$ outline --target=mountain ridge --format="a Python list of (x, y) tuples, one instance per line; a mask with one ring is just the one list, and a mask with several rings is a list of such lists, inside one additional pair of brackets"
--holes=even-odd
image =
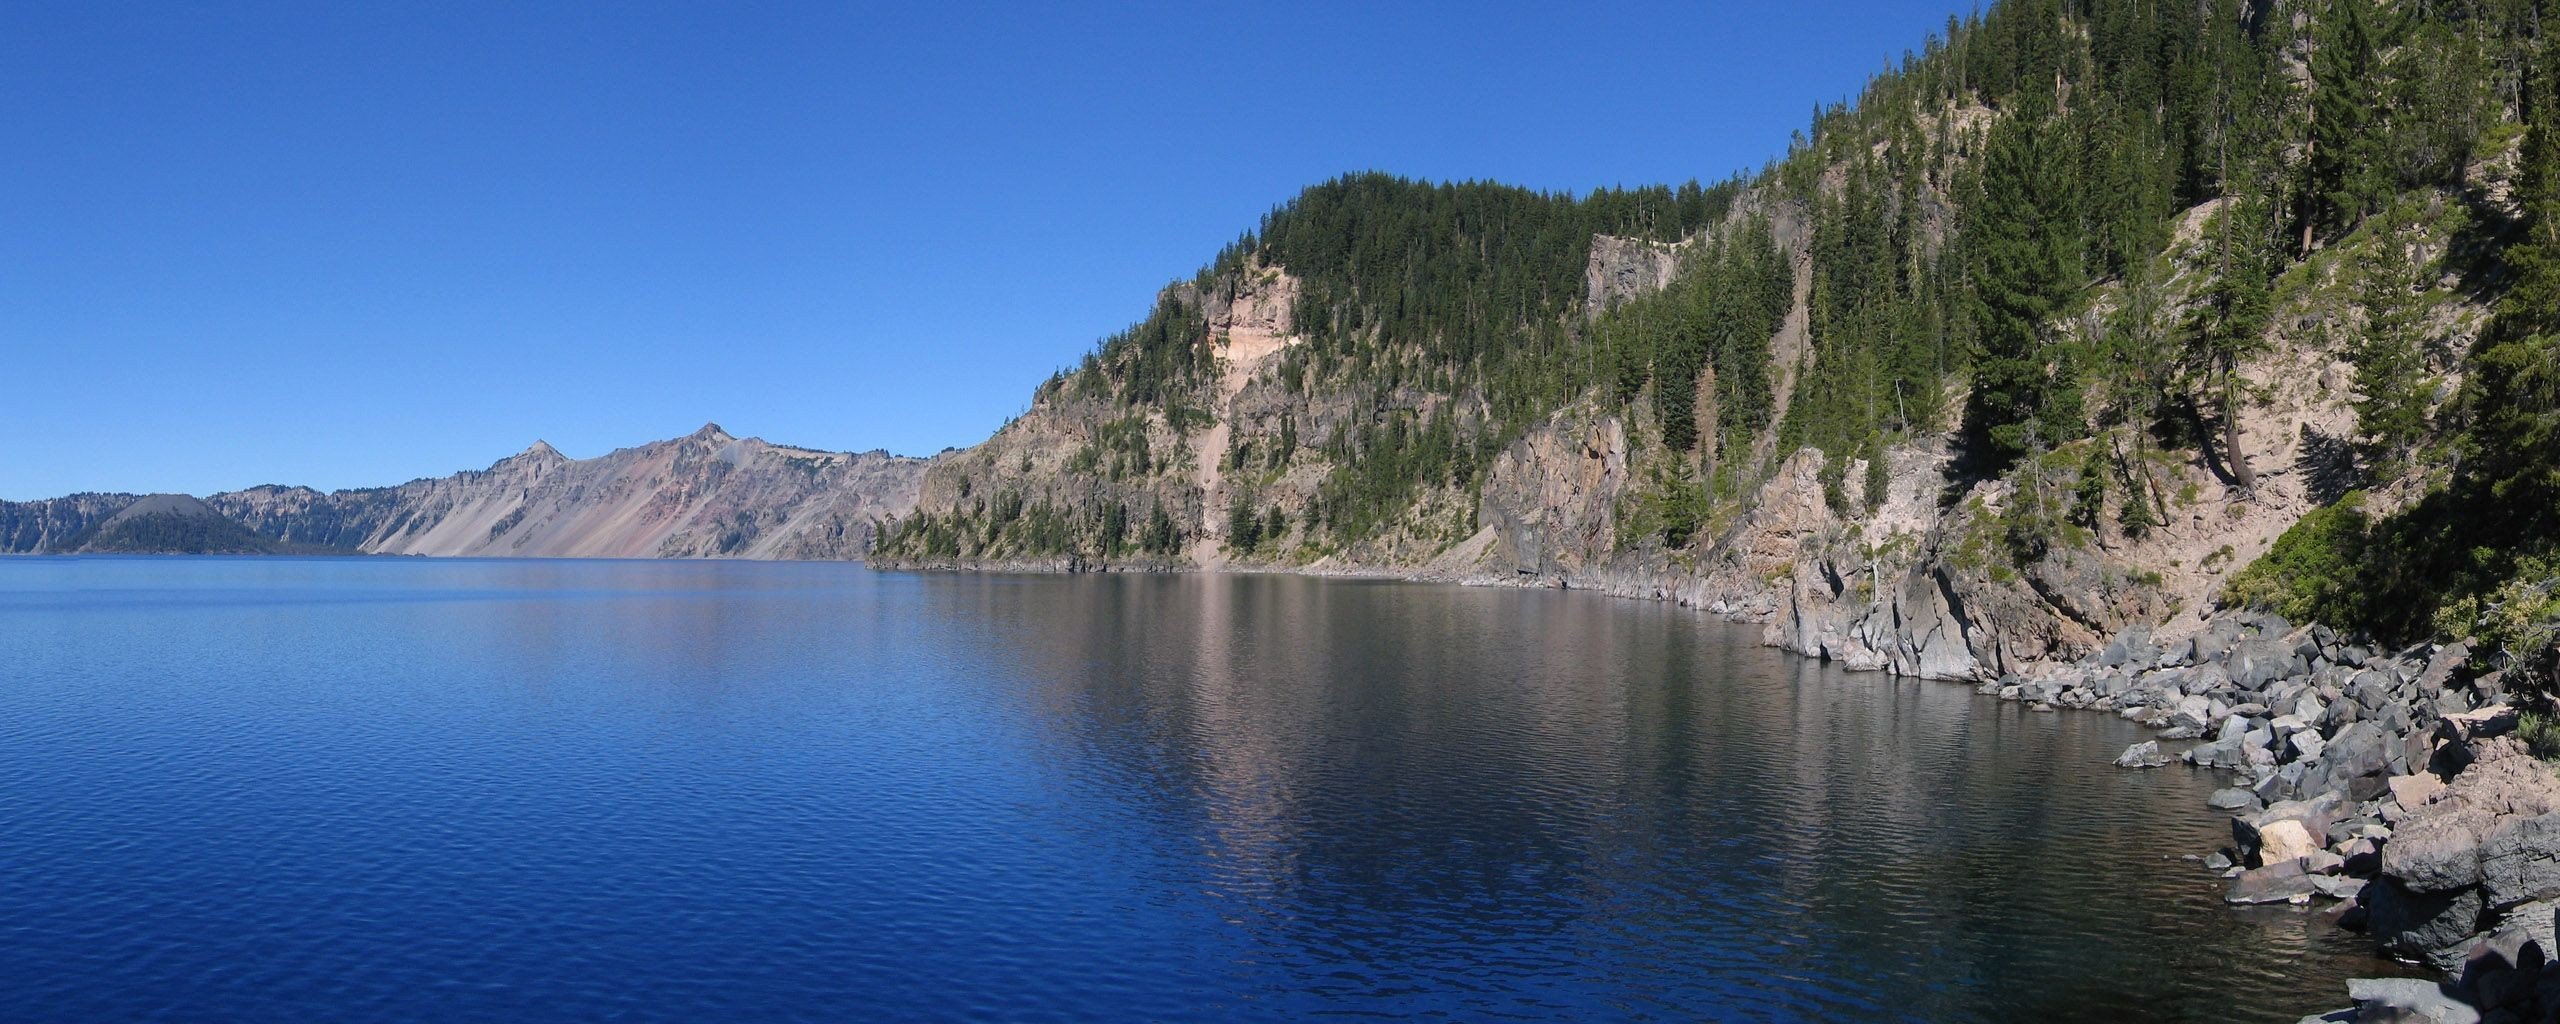
[(714, 557), (764, 559), (860, 559), (868, 546), (872, 520), (907, 508), (927, 460), (882, 452), (827, 452), (735, 437), (711, 422), (689, 435), (619, 449), (588, 459), (571, 459), (543, 440), (482, 468), (390, 486), (323, 491), (300, 485), (266, 484), (204, 497), (86, 494), (32, 502), (0, 502), (0, 553), (66, 553), (87, 549), (92, 539), (123, 518), (171, 511), (183, 498), (190, 519), (217, 518), (242, 534), (225, 540), (225, 550), (518, 557)]

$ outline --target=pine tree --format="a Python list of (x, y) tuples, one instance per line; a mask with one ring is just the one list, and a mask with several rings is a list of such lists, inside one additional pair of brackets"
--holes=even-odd
[(1263, 523), (1262, 517), (1255, 511), (1250, 502), (1237, 500), (1231, 508), (1227, 545), (1230, 550), (1239, 554), (1250, 554), (1259, 546)]
[(2311, 208), (2303, 229), (2305, 251), (2315, 230), (2343, 232), (2377, 205), (2387, 188), (2381, 120), (2377, 112), (2381, 83), (2380, 47), (2372, 24), (2380, 16), (2369, 0), (2334, 0), (2323, 23), (2312, 59), (2313, 115), (2309, 168), (2311, 183), (2305, 194)]
[(2378, 243), (2361, 264), (2362, 303), (2367, 313), (2366, 328), (2348, 353), (2355, 368), (2355, 408), (2358, 420), (2357, 448), (2372, 476), (2385, 479), (2397, 475), (2402, 457), (2425, 432), (2432, 379), (2428, 376), (2422, 321), (2425, 310), (2416, 291), (2424, 286), (2395, 220), (2377, 224)]
[(2527, 128), (2517, 195), (2522, 211), (2520, 230), (2504, 255), (2515, 282), (2498, 305), (2489, 347), (2479, 356), (2467, 382), (2463, 404), (2471, 420), (2463, 469), (2487, 503), (2473, 512), (2503, 526), (2501, 532), (2529, 543), (2552, 547), (2551, 527), (2560, 517), (2560, 33), (2546, 28), (2526, 98)]
[(1971, 444), (1984, 469), (1996, 473), (2026, 453), (2067, 440), (2073, 432), (2057, 406), (2072, 382), (2058, 380), (2052, 368), (2057, 356), (2049, 322), (2081, 283), (2056, 130), (2036, 103), (2023, 104), (1997, 131), (1985, 161), (1979, 204), (1965, 244), (1975, 259), (1973, 287), (1981, 350), (1974, 365), (1974, 387), (1967, 416)]
[(2188, 363), (2219, 418), (2223, 461), (2237, 488), (2244, 493), (2254, 490), (2256, 476), (2245, 453), (2240, 450), (2238, 416), (2243, 385), (2238, 365), (2262, 345), (2271, 313), (2273, 264), (2265, 229), (2268, 213), (2264, 191), (2234, 200), (2219, 216), (2215, 274), (2190, 325)]

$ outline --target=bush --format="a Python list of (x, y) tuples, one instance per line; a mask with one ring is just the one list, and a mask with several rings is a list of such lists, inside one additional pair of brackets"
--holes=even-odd
[(2361, 591), (2359, 576), (2370, 524), (2364, 509), (2365, 493), (2353, 490), (2336, 503), (2307, 514), (2281, 535), (2269, 550), (2227, 582), (2220, 597), (2225, 604), (2272, 611), (2294, 621), (2358, 622), (2363, 619), (2357, 604)]
[(2544, 709), (2520, 713), (2517, 734), (2533, 756), (2546, 760), (2560, 759), (2560, 720)]
[(2528, 705), (2548, 710), (2556, 689), (2560, 689), (2560, 565), (2541, 560), (2528, 560), (2520, 574), (2492, 593), (2475, 621), (2477, 645), (2503, 656), (2508, 691), (2524, 696)]

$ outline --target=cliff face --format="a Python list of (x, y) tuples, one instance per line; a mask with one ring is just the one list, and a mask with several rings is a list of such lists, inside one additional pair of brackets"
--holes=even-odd
[[(1678, 244), (1594, 237), (1577, 305), (1586, 331), (1600, 311), (1669, 286), (1704, 242), (1747, 217), (1759, 218), (1794, 278), (1766, 347), (1775, 408), (1756, 430), (1714, 436), (1713, 367), (1698, 390), (1699, 446), (1686, 453), (1665, 445), (1650, 389), (1629, 402), (1586, 392), (1489, 453), (1478, 477), (1426, 477), (1377, 519), (1346, 531), (1343, 496), (1376, 459), (1375, 423), (1485, 420), (1492, 406), (1482, 389), (1430, 387), (1389, 374), (1300, 376), (1291, 355), (1308, 344), (1292, 318), (1303, 284), (1285, 268), (1258, 264), (1214, 287), (1177, 286), (1207, 321), (1214, 369), (1158, 403), (1079, 397), (1073, 377), (988, 441), (929, 470), (917, 508), (979, 553), (940, 557), (910, 549), (892, 556), (901, 565), (1070, 569), (1244, 567), (1586, 589), (1678, 603), (1764, 626), (1769, 643), (1855, 667), (1937, 679), (1991, 679), (2062, 664), (2138, 624), (2169, 640), (2204, 626), (2226, 582), (2305, 514), (2331, 503), (2359, 475), (2344, 453), (2356, 429), (2354, 373), (2334, 332), (2364, 317), (2347, 282), (2360, 252), (2342, 250), (2307, 265), (2277, 297), (2265, 332), (2233, 369), (2238, 401), (2228, 435), (2199, 411), (2186, 439), (2168, 444), (2121, 427), (2068, 442), (1987, 478), (1961, 467), (1951, 397), (1945, 421), (1853, 456), (1788, 445), (1784, 423), (1824, 356), (1810, 336), (1812, 226), (1799, 208), (1747, 195), (1725, 223)], [(2223, 204), (2208, 201), (2176, 220), (2150, 319), (2169, 325), (2193, 318), (2212, 282), (2205, 238)], [(1130, 524), (1161, 508), (1182, 540), (1159, 550), (1010, 550), (1032, 508), (1073, 545), (1099, 509), (1117, 504)], [(1658, 522), (1659, 479), (1699, 480), (1717, 472), (1743, 481), (1734, 497), (1709, 500), (1691, 540), (1668, 540)], [(2453, 297), (2428, 314), (2439, 351), (2464, 351), (2486, 315), (2478, 301)], [(2121, 280), (2099, 283), (2078, 333), (2131, 300)], [(2105, 487), (2085, 497), (2090, 464), (2142, 475), (2140, 488)], [(2414, 477), (2376, 488), (2378, 503), (2415, 492)], [(2440, 366), (2446, 395), (2464, 370), (2456, 359)], [(2128, 515), (2134, 493), (2149, 494), (2147, 515)], [(2235, 458), (2255, 470), (2245, 484), (2230, 470)]]
[(872, 519), (899, 514), (912, 505), (926, 461), (873, 452), (856, 454), (799, 449), (734, 437), (708, 424), (692, 435), (573, 461), (542, 442), (482, 470), (391, 487), (322, 493), (309, 488), (266, 486), (211, 496), (207, 504), (265, 536), (288, 542), (383, 554), (513, 557), (718, 557), (774, 559), (859, 559), (868, 544)]
[(110, 518), (137, 502), (142, 496), (120, 493), (81, 493), (63, 497), (22, 502), (0, 501), (0, 553), (30, 553), (69, 550), (75, 543)]
[[(55, 553), (82, 550), (131, 520), (175, 512), (182, 519), (219, 521), (229, 541), (220, 549), (491, 557), (644, 557), (838, 560), (863, 558), (875, 520), (903, 515), (913, 506), (929, 460), (889, 455), (816, 451), (733, 437), (711, 424), (690, 435), (576, 461), (541, 442), (488, 468), (389, 487), (323, 492), (305, 487), (263, 486), (196, 499), (171, 495), (85, 494), (36, 502), (0, 503), (0, 553)], [(125, 544), (116, 550), (161, 550), (149, 544)]]

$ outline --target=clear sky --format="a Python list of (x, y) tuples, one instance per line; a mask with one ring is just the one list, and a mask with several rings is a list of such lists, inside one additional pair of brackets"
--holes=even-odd
[(27, 499), (81, 490), (210, 492), (267, 482), (360, 487), (484, 466), (543, 437), (575, 458), (690, 431), (705, 421), (788, 444), (923, 453), (977, 442), (1022, 408), (1033, 384), (1144, 313), (1156, 288), (1191, 271), (1301, 187), (1356, 169), (1560, 189), (1717, 179), (1777, 155), (1817, 103), (1839, 99), (1946, 21), (1950, 5), (1870, 0), (1605, 5), (754, 3), (109, 3), (21, 0), (0, 7), (0, 462), (0, 498)]

